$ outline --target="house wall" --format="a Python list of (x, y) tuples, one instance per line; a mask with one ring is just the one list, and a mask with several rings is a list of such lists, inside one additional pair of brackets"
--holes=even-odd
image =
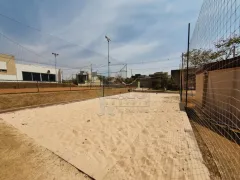
[(201, 74), (197, 74), (196, 77), (196, 91), (195, 98), (198, 103), (199, 106), (202, 106), (203, 92), (204, 76), (202, 72)]
[(10, 75), (4, 74), (0, 74), (0, 81), (5, 81), (3, 80), (8, 81), (17, 81), (17, 79), (16, 75)]
[(143, 88), (152, 88), (152, 79), (151, 78), (147, 78), (145, 79), (140, 79), (139, 81), (140, 83), (140, 87)]
[(202, 73), (197, 75), (196, 82), (197, 82), (196, 91), (196, 101), (200, 108), (206, 112), (209, 118), (216, 121), (218, 123), (227, 125), (236, 129), (240, 127), (240, 90), (239, 92), (240, 86), (240, 68), (232, 68), (228, 69), (218, 70), (213, 71), (209, 71), (207, 75), (205, 75)]
[(2, 74), (5, 75), (16, 75), (16, 68), (15, 63), (14, 56), (7, 55), (3, 54), (0, 54), (0, 60), (1, 62), (5, 62), (7, 67), (7, 72), (0, 72), (1, 76)]
[(35, 65), (20, 64), (16, 64), (15, 61), (14, 56), (2, 54), (0, 54), (0, 58), (1, 66), (0, 68), (4, 67), (5, 62), (6, 64), (6, 71), (1, 71), (0, 69), (0, 80), (3, 81), (12, 81), (23, 80), (22, 73), (23, 71), (27, 72), (44, 73), (48, 73), (49, 70), (50, 72), (50, 74), (55, 74), (56, 76), (56, 80), (60, 82), (61, 82), (61, 73), (59, 69), (58, 68), (56, 73), (55, 68), (51, 67), (50, 67)]
[(171, 73), (171, 77), (174, 83), (179, 87), (180, 87), (180, 70), (172, 70)]
[(0, 80), (4, 79), (15, 80), (16, 80), (16, 68), (15, 63), (14, 56), (7, 55), (3, 54), (0, 54), (0, 62), (6, 63), (7, 71), (5, 72), (1, 72), (0, 70)]
[(23, 80), (22, 73), (23, 71), (28, 72), (43, 73), (47, 73), (49, 69), (50, 73), (50, 74), (54, 74), (56, 75), (56, 79), (58, 82), (58, 70), (57, 68), (57, 72), (56, 74), (55, 68), (49, 67), (40, 66), (36, 65), (32, 65), (20, 64), (16, 64), (17, 74), (17, 79), (19, 80)]
[[(191, 90), (195, 90), (196, 88), (196, 73), (197, 69), (193, 68), (189, 68), (188, 75), (188, 89)], [(183, 89), (186, 89), (186, 86), (187, 72), (185, 68), (182, 73), (182, 81)]]

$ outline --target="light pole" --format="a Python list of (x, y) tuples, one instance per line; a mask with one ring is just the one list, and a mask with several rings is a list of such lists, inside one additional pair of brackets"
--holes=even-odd
[(108, 80), (109, 82), (110, 75), (109, 64), (110, 66), (109, 55), (109, 42), (112, 40), (107, 36), (104, 37), (107, 39), (108, 43)]
[(55, 59), (55, 73), (56, 77), (55, 78), (55, 82), (57, 79), (57, 72), (56, 68), (57, 62), (57, 58), (56, 57), (60, 54), (54, 53), (51, 54), (54, 55)]

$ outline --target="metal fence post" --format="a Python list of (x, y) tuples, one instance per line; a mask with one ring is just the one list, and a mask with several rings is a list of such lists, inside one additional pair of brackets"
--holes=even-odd
[(19, 81), (17, 79), (18, 89), (20, 89)]
[(180, 101), (182, 102), (183, 88), (183, 63), (184, 55), (182, 52), (182, 64), (180, 70), (181, 68), (180, 73)]
[(188, 25), (188, 43), (187, 58), (187, 67), (186, 82), (186, 106), (187, 108), (188, 100), (188, 74), (189, 76), (188, 72), (189, 68), (188, 70), (189, 66), (188, 68), (189, 64), (189, 55), (190, 41), (190, 22)]
[(102, 88), (103, 96), (104, 98), (104, 79), (103, 81)]
[(39, 85), (37, 80), (37, 87), (39, 93)]

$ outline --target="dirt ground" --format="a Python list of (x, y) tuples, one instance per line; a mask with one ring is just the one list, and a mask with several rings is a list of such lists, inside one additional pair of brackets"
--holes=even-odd
[(206, 144), (202, 138), (200, 133), (198, 131), (198, 124), (192, 121), (190, 121), (195, 136), (199, 147), (203, 157), (204, 163), (207, 167), (209, 170), (210, 176), (212, 180), (217, 180), (221, 179), (221, 175), (220, 174), (217, 166), (216, 163), (215, 163), (212, 155)]
[[(0, 111), (3, 110), (17, 108), (29, 106), (39, 105), (46, 104), (57, 104), (62, 102), (78, 100), (83, 100), (100, 97), (102, 96), (102, 89), (97, 89), (93, 90), (72, 91), (49, 92), (35, 93), (10, 94), (1, 94), (0, 97)], [(105, 96), (106, 96), (118, 94), (129, 92), (127, 88), (117, 88), (113, 89), (105, 89)]]
[(0, 165), (0, 179), (3, 180), (69, 180), (89, 180), (90, 178), (86, 175), (80, 172), (74, 167), (50, 151), (43, 147), (38, 145), (30, 138), (28, 136), (21, 133), (15, 128), (7, 124), (0, 119), (0, 158), (1, 156)]

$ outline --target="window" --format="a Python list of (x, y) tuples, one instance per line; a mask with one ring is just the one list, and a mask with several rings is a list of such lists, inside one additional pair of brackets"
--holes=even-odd
[(33, 81), (41, 81), (40, 74), (41, 73), (32, 73), (33, 79)]
[(33, 72), (22, 72), (23, 80), (24, 81), (38, 81), (53, 82), (57, 81), (54, 79), (56, 78), (55, 74), (38, 73)]
[(7, 72), (7, 66), (6, 62), (4, 62), (0, 61), (0, 72)]
[(0, 69), (3, 70), (7, 70), (7, 66), (6, 62), (4, 62), (0, 61)]
[(23, 80), (26, 81), (32, 81), (33, 80), (32, 77), (32, 73), (30, 72), (22, 72)]
[(41, 76), (42, 81), (49, 81), (49, 74), (46, 74), (42, 73)]
[(49, 81), (54, 82), (56, 81), (55, 76), (54, 74), (49, 74)]

